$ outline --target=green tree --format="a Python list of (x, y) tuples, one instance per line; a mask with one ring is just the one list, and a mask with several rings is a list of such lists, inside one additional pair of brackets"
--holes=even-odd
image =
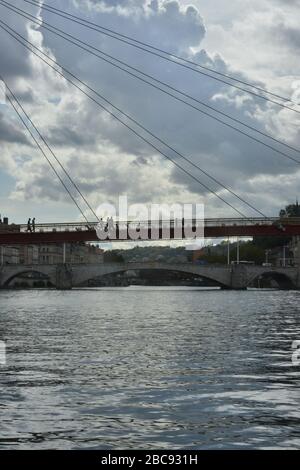
[(291, 204), (286, 206), (285, 209), (280, 210), (279, 216), (282, 218), (287, 217), (300, 217), (300, 207), (298, 203), (298, 201), (297, 200), (295, 204)]
[(110, 251), (104, 252), (104, 263), (114, 263), (114, 262), (118, 263), (122, 263), (124, 262), (124, 258), (123, 257), (118, 251), (112, 250)]
[[(283, 237), (254, 237), (253, 241), (254, 245), (263, 249), (270, 249), (286, 245), (291, 239), (290, 237), (286, 237), (282, 236)], [(296, 200), (296, 203), (287, 205), (285, 208), (280, 210), (279, 215), (280, 218), (300, 217), (300, 206)]]
[[(240, 260), (249, 261), (254, 261), (256, 265), (257, 264), (260, 264), (264, 262), (265, 258), (265, 251), (262, 247), (256, 246), (252, 243), (254, 242), (249, 241), (240, 245)], [(233, 252), (234, 257), (235, 256), (235, 252)]]

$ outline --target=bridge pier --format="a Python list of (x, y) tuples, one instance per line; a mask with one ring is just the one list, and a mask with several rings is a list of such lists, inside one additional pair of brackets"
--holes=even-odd
[(229, 288), (233, 290), (246, 290), (247, 288), (248, 283), (247, 268), (245, 265), (239, 265), (232, 265), (231, 267), (230, 286)]
[(1, 265), (0, 270), (0, 289), (4, 287), (4, 286), (3, 277), (4, 279), (3, 272), (3, 268)]
[(295, 286), (297, 290), (300, 290), (300, 266), (298, 266), (297, 269), (297, 273), (295, 279)]
[(56, 271), (56, 281), (55, 285), (57, 290), (71, 290), (73, 286), (72, 277), (72, 267), (66, 264), (61, 264), (57, 266)]

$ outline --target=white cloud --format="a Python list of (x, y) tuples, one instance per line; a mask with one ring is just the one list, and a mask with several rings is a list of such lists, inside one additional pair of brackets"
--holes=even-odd
[[(49, 69), (36, 58), (29, 58), (27, 53), (3, 32), (0, 32), (0, 40), (5, 40), (6, 50), (0, 52), (7, 78), (37, 124), (52, 144), (59, 156), (95, 207), (107, 199), (112, 200), (122, 193), (128, 193), (132, 202), (193, 200), (204, 197), (207, 203), (207, 215), (234, 215), (215, 198), (177, 169), (157, 155), (155, 151), (110, 118), (79, 92)], [(220, 0), (213, 16), (212, 4), (200, 2), (198, 8), (185, 6), (177, 1), (151, 1), (77, 2), (56, 0), (50, 4), (88, 18), (94, 21), (158, 46), (193, 58), (226, 73), (232, 69), (239, 76), (248, 80), (252, 77), (282, 93), (299, 97), (299, 73), (296, 69), (297, 37), (292, 16), (288, 11), (286, 15), (280, 2), (268, 7), (268, 2), (242, 2), (238, 0), (226, 4)], [(14, 14), (0, 7), (8, 23), (50, 54), (118, 106), (244, 197), (268, 213), (276, 213), (283, 203), (295, 197), (295, 165), (259, 145), (163, 95), (79, 49), (64, 42), (43, 29), (37, 30)], [(109, 53), (246, 122), (300, 147), (299, 120), (292, 112), (278, 109), (228, 88), (219, 83), (185, 70), (42, 11), (41, 17)], [(37, 201), (46, 200), (49, 207), (67, 198), (38, 153), (23, 144), (5, 142), (5, 151), (0, 158), (0, 167), (15, 177), (15, 186), (11, 192), (10, 199)], [(216, 191), (218, 186), (174, 155), (177, 160)], [(7, 113), (7, 122), (0, 125), (0, 132), (13, 122), (16, 139), (24, 135), (17, 129), (11, 113)], [(239, 203), (222, 191), (221, 195), (239, 207)], [(271, 40), (277, 27), (279, 41)], [(266, 186), (273, 196), (266, 198)], [(23, 7), (36, 15), (37, 10)], [(8, 45), (14, 53), (8, 53)]]

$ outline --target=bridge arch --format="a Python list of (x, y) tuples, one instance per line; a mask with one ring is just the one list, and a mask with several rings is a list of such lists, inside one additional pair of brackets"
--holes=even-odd
[(251, 286), (258, 287), (262, 287), (267, 284), (272, 282), (272, 281), (276, 283), (278, 288), (281, 289), (291, 290), (297, 288), (296, 283), (292, 276), (285, 272), (281, 272), (280, 270), (268, 270), (258, 273), (249, 280), (247, 287)]
[(0, 288), (8, 287), (11, 282), (16, 278), (28, 274), (36, 274), (43, 278), (47, 277), (53, 286), (57, 285), (56, 284), (56, 273), (57, 269), (56, 265), (21, 265), (23, 264), (16, 265), (10, 264), (12, 265), (7, 265), (3, 266), (0, 270)]
[[(1, 287), (3, 288), (7, 288), (14, 280), (19, 278), (28, 274), (29, 275), (30, 274), (39, 276), (39, 278), (36, 278), (32, 277), (35, 281), (42, 280), (50, 282), (55, 288), (55, 283), (52, 281), (54, 281), (49, 274), (43, 272), (37, 269), (24, 269), (13, 273), (9, 273), (3, 280), (2, 278)], [(31, 280), (30, 276), (28, 276), (27, 280)]]
[(221, 271), (216, 269), (189, 264), (182, 264), (178, 265), (174, 264), (158, 263), (118, 263), (112, 264), (93, 266), (88, 266), (84, 269), (77, 268), (73, 269), (73, 278), (74, 286), (86, 283), (87, 282), (98, 277), (102, 277), (114, 274), (120, 274), (129, 271), (154, 271), (180, 273), (206, 279), (214, 283), (218, 286), (224, 288), (228, 288), (230, 285), (230, 278), (228, 275), (228, 270)]

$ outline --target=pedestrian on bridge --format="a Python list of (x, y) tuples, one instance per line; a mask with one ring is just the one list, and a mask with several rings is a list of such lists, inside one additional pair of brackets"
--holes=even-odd
[(35, 218), (33, 218), (32, 221), (32, 232), (35, 232)]
[(31, 223), (31, 218), (29, 218), (27, 224), (27, 232), (32, 232)]

